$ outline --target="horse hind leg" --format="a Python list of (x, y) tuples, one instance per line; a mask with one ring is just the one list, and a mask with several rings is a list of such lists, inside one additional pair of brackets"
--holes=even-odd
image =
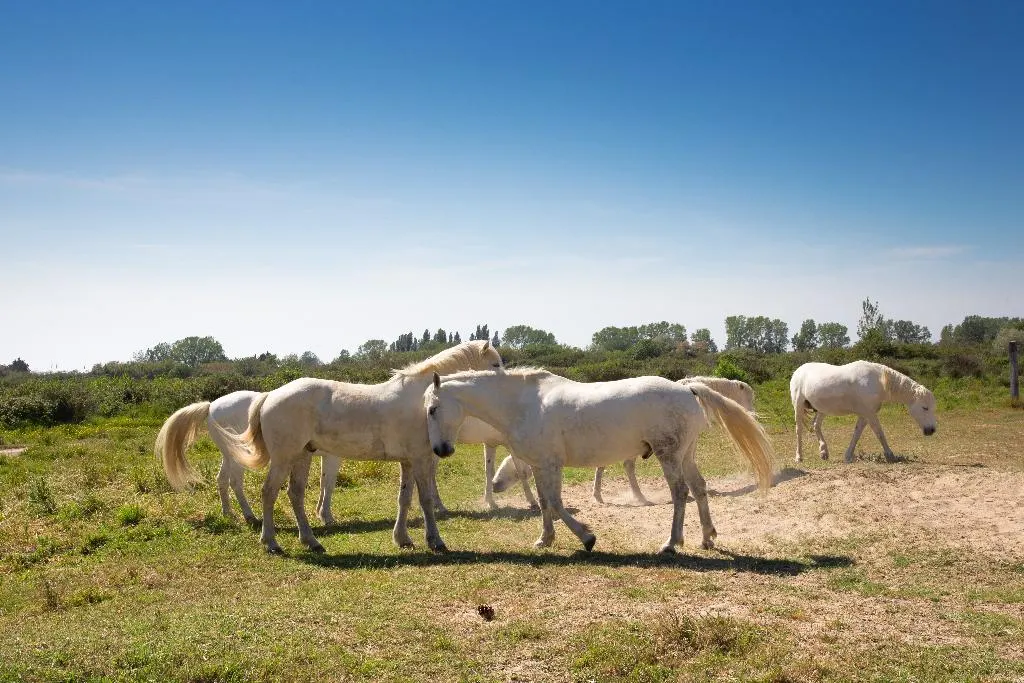
[(688, 493), (688, 487), (683, 473), (682, 462), (677, 453), (665, 454), (656, 450), (655, 454), (658, 459), (669, 487), (673, 506), (673, 514), (669, 538), (661, 548), (660, 553), (671, 554), (676, 553), (676, 546), (682, 544), (684, 531), (685, 509)]
[(702, 548), (712, 550), (717, 533), (711, 518), (706, 488), (706, 482), (698, 469), (695, 461), (696, 447), (696, 439), (690, 445), (680, 451), (682, 455), (682, 469), (685, 480), (694, 497), (698, 510), (702, 531)]
[(288, 477), (289, 467), (285, 464), (272, 461), (266, 478), (262, 487), (261, 498), (263, 509), (262, 527), (260, 541), (265, 546), (268, 553), (275, 554), (283, 554), (282, 550), (276, 541), (276, 532), (273, 517), (274, 506), (282, 485)]
[(794, 406), (796, 434), (796, 445), (795, 462), (802, 462), (802, 442), (805, 425), (805, 411), (802, 400), (798, 398), (794, 398), (793, 402)]
[(597, 467), (595, 470), (595, 475), (593, 485), (593, 490), (592, 494), (594, 501), (600, 504), (604, 504), (602, 493), (602, 480), (605, 467)]
[(234, 493), (242, 512), (243, 517), (248, 524), (253, 525), (258, 525), (260, 521), (253, 512), (247, 499), (244, 489), (244, 469), (241, 464), (230, 460), (228, 464), (229, 470), (229, 484), (231, 489)]
[(298, 529), (300, 541), (314, 552), (324, 552), (324, 548), (314, 536), (305, 511), (305, 494), (307, 487), (312, 455), (309, 451), (304, 451), (303, 455), (295, 460), (291, 469), (288, 490), (288, 496), (291, 502)]
[(623, 466), (629, 482), (634, 502), (638, 505), (643, 506), (648, 506), (652, 504), (644, 495), (639, 485), (636, 475), (636, 458), (623, 460)]
[(222, 515), (227, 518), (234, 518), (234, 513), (231, 507), (230, 498), (231, 460), (227, 455), (222, 456), (220, 469), (217, 478), (217, 487), (222, 509)]
[(827, 460), (829, 457), (828, 447), (824, 437), (822, 427), (825, 415), (819, 411), (815, 413), (813, 421), (813, 427), (819, 442), (819, 450), (820, 456), (823, 460)]

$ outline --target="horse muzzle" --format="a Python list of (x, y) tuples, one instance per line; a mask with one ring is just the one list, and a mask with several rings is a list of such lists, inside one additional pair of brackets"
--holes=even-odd
[(930, 436), (935, 433), (936, 429), (936, 427), (935, 427), (929, 426), (931, 427), (927, 427), (923, 428), (923, 434), (926, 436)]
[(455, 452), (455, 448), (451, 443), (446, 441), (438, 446), (433, 446), (433, 453), (439, 457), (446, 457), (450, 456)]

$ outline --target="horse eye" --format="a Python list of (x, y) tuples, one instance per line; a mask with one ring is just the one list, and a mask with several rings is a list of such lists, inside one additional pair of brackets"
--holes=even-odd
[(434, 416), (437, 409), (437, 407), (435, 406), (433, 406), (429, 408), (429, 415)]
[(501, 367), (500, 363), (496, 363), (491, 366), (494, 368), (499, 368)]
[(923, 411), (927, 412), (930, 409), (927, 407), (923, 407)]

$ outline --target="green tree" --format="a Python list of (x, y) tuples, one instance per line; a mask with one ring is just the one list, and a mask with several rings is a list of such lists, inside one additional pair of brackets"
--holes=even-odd
[(29, 365), (22, 358), (18, 357), (10, 364), (9, 369), (14, 372), (20, 372), (29, 373)]
[(321, 361), (315, 353), (308, 351), (303, 352), (299, 358), (299, 363), (304, 366), (309, 367), (317, 367), (321, 365)]
[(781, 319), (773, 319), (763, 316), (748, 317), (744, 316), (730, 316), (725, 319), (725, 324), (727, 336), (726, 349), (748, 348), (763, 353), (782, 353), (788, 344), (788, 326)]
[(926, 326), (922, 326), (908, 320), (891, 321), (891, 329), (894, 340), (901, 343), (931, 343), (931, 334)]
[(808, 319), (803, 321), (800, 330), (792, 339), (792, 345), (795, 351), (807, 351), (815, 349), (818, 345), (819, 341), (818, 336), (818, 327), (813, 319)]
[(819, 325), (817, 329), (819, 347), (824, 348), (837, 349), (846, 347), (850, 342), (847, 326), (841, 324), (836, 322), (826, 322)]
[(334, 362), (346, 362), (350, 361), (352, 357), (350, 353), (347, 349), (342, 349), (337, 357)]
[(718, 349), (714, 341), (708, 328), (700, 328), (693, 332), (691, 336), (691, 344), (696, 350), (704, 352), (717, 353)]
[(631, 348), (639, 341), (640, 337), (638, 328), (634, 327), (622, 327), (608, 326), (596, 332), (592, 335), (592, 344), (596, 348), (612, 351), (623, 351)]
[(686, 328), (681, 324), (664, 321), (659, 322), (644, 324), (636, 328), (639, 338), (654, 341), (672, 348), (687, 345), (687, 335)]
[(514, 325), (506, 328), (503, 343), (507, 347), (515, 349), (522, 349), (529, 345), (546, 344), (556, 344), (556, 338), (552, 333), (525, 325)]
[(433, 337), (432, 341), (438, 344), (445, 345), (447, 342), (447, 334), (445, 330), (441, 328), (439, 328)]
[(873, 339), (883, 342), (889, 342), (893, 340), (892, 321), (885, 318), (881, 313), (878, 303), (867, 298), (862, 303), (862, 314), (858, 322), (857, 333), (860, 339)]
[(222, 345), (212, 337), (208, 336), (204, 337), (190, 336), (174, 342), (170, 347), (169, 359), (190, 367), (196, 367), (201, 364), (227, 360)]
[(381, 360), (388, 349), (388, 345), (383, 339), (372, 339), (365, 342), (359, 346), (356, 352), (355, 357), (362, 360), (377, 361)]
[(163, 342), (145, 350), (137, 352), (133, 355), (133, 359), (137, 362), (162, 362), (170, 359), (171, 355), (171, 344)]
[(495, 331), (491, 340), (491, 347), (497, 348), (502, 345), (502, 340), (499, 336), (498, 330)]

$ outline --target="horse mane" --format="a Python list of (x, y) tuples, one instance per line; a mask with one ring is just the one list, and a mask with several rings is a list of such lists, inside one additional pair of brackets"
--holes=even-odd
[(392, 377), (399, 377), (404, 378), (415, 377), (430, 372), (436, 372), (441, 375), (466, 370), (473, 367), (483, 356), (485, 345), (489, 345), (489, 340), (475, 340), (462, 343), (444, 350), (424, 360), (409, 365), (404, 368), (392, 370)]
[(883, 364), (876, 363), (881, 372), (880, 380), (884, 390), (891, 396), (900, 400), (923, 397), (928, 393), (928, 389), (908, 376)]
[(482, 376), (491, 376), (497, 374), (510, 377), (514, 377), (526, 380), (536, 380), (554, 376), (551, 372), (541, 367), (527, 366), (518, 366), (514, 368), (499, 370), (472, 370), (456, 372), (442, 377), (442, 383), (451, 380), (462, 380)]

